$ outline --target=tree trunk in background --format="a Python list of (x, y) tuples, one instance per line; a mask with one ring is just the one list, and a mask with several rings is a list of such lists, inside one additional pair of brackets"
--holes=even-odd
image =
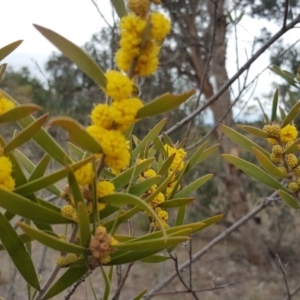
[[(213, 33), (214, 19), (216, 17), (215, 41), (213, 49), (213, 54), (211, 64), (211, 74), (215, 80), (217, 89), (220, 89), (225, 82), (229, 80), (226, 68), (226, 50), (227, 46), (226, 37), (226, 17), (224, 13), (224, 0), (218, 0), (216, 12), (215, 7), (211, 0), (208, 4), (208, 11), (210, 15), (211, 25), (210, 33)], [(225, 196), (228, 202), (230, 212), (234, 221), (238, 220), (249, 212), (249, 208), (245, 191), (242, 187), (239, 170), (233, 166), (224, 161), (223, 166), (226, 173), (225, 186), (226, 187)], [(267, 247), (263, 240), (259, 226), (252, 218), (239, 229), (241, 241), (248, 256), (248, 260), (252, 263), (257, 264), (265, 263), (267, 256)], [(220, 122), (231, 104), (229, 89), (219, 99), (210, 106), (213, 112), (215, 123)], [(219, 141), (221, 141), (220, 150), (223, 153), (238, 155), (238, 147), (218, 129), (216, 133)], [(232, 110), (231, 109), (221, 123), (231, 127), (234, 125)]]

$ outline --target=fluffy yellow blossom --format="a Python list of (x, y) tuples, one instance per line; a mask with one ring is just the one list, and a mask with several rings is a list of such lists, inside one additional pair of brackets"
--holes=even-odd
[(293, 170), (293, 174), (296, 176), (300, 176), (300, 166), (298, 166)]
[(116, 128), (117, 129), (121, 131), (124, 131), (130, 127), (136, 120), (135, 118), (138, 111), (143, 105), (142, 101), (140, 99), (136, 98), (131, 98), (133, 99), (127, 99), (113, 103), (111, 109), (111, 116), (113, 119), (115, 124), (117, 125)]
[(165, 201), (165, 197), (163, 193), (159, 193), (151, 202), (152, 207), (156, 207)]
[(272, 153), (276, 154), (274, 155), (279, 155), (283, 154), (283, 148), (279, 145), (274, 145), (272, 148)]
[[(104, 209), (106, 205), (105, 204), (105, 203), (98, 202), (97, 205), (97, 210), (100, 211)], [(90, 214), (93, 210), (93, 204), (92, 202), (88, 202), (87, 207), (88, 214), (89, 212)]]
[(101, 137), (100, 144), (101, 146), (104, 154), (110, 156), (116, 156), (123, 152), (125, 148), (125, 150), (127, 150), (126, 143), (126, 139), (122, 133), (118, 131), (114, 130), (109, 130), (111, 131), (107, 131), (103, 132), (102, 139)]
[(283, 143), (287, 143), (293, 141), (297, 138), (298, 134), (297, 128), (293, 125), (288, 125), (286, 126), (280, 130), (280, 134), (279, 132), (281, 142)]
[(15, 107), (15, 106), (14, 102), (13, 102), (5, 97), (1, 91), (0, 93), (0, 115), (1, 115), (11, 109)]
[(151, 15), (151, 27), (150, 38), (154, 39), (155, 40), (160, 41), (164, 40), (168, 33), (170, 32), (171, 28), (171, 24), (169, 19), (167, 18), (162, 14), (158, 12), (153, 12)]
[(128, 167), (130, 160), (130, 155), (129, 151), (125, 148), (116, 156), (110, 155), (106, 155), (105, 158), (105, 164), (113, 170), (114, 174), (118, 174), (120, 171), (125, 169)]
[(181, 148), (177, 149), (172, 147), (168, 145), (163, 146), (166, 150), (168, 154), (168, 156), (170, 156), (175, 153), (175, 157), (170, 167), (171, 172), (177, 168), (177, 171), (181, 171), (183, 169), (184, 165), (183, 159), (184, 159), (186, 155), (186, 151), (185, 151)]
[(73, 215), (73, 214), (75, 211), (74, 207), (72, 205), (66, 204), (68, 205), (64, 205), (61, 209), (61, 213), (64, 217), (72, 219)]
[(67, 260), (65, 256), (60, 256), (56, 261), (57, 266), (62, 267), (66, 266), (67, 264)]
[(274, 145), (278, 144), (278, 143), (277, 139), (273, 138), (268, 138), (267, 141), (268, 143)]
[(297, 155), (291, 154), (287, 154), (285, 157), (287, 165), (291, 168), (295, 168), (293, 167), (297, 166), (298, 162), (298, 160), (296, 156)]
[(113, 193), (115, 189), (113, 183), (103, 180), (105, 181), (99, 181), (97, 184), (97, 196), (100, 198)]
[(150, 0), (128, 0), (128, 7), (131, 12), (142, 17), (146, 16), (150, 8)]
[(155, 210), (160, 220), (165, 221), (169, 220), (168, 219), (168, 215), (167, 211), (163, 210), (162, 208), (158, 207), (159, 208), (155, 208), (157, 209)]
[(279, 124), (273, 124), (271, 125), (265, 125), (263, 128), (264, 131), (271, 135), (275, 137), (279, 137), (278, 136), (280, 132), (281, 128)]
[(75, 176), (77, 181), (80, 186), (84, 186), (90, 184), (95, 176), (92, 163), (88, 163), (76, 171), (75, 172)]
[(147, 179), (148, 178), (154, 177), (158, 174), (152, 169), (149, 169), (143, 172), (143, 177)]
[(15, 182), (13, 178), (9, 175), (6, 176), (1, 178), (0, 179), (0, 188), (5, 189), (3, 190), (11, 191), (13, 190), (15, 186)]
[(91, 119), (94, 124), (105, 129), (111, 129), (113, 124), (113, 119), (111, 115), (111, 107), (105, 104), (99, 104), (95, 106), (91, 113)]
[(0, 181), (2, 177), (3, 178), (7, 178), (6, 177), (11, 174), (12, 170), (12, 164), (8, 157), (2, 156), (0, 156)]
[(133, 86), (131, 80), (125, 75), (117, 71), (112, 70), (106, 73), (107, 83), (105, 89), (106, 94), (112, 98), (114, 100), (120, 100), (128, 98), (131, 94), (133, 89)]
[(134, 72), (134, 74), (141, 76), (149, 76), (154, 73), (157, 69), (159, 61), (158, 59), (158, 55), (160, 50), (160, 46), (155, 43), (156, 42), (148, 41), (142, 50), (139, 56), (138, 57)]
[(283, 162), (283, 156), (281, 155), (275, 155), (273, 152), (270, 156), (271, 161), (273, 161), (273, 162), (282, 164)]
[(290, 182), (288, 185), (288, 189), (292, 191), (293, 192), (297, 192), (299, 189), (299, 187), (297, 183), (295, 182)]

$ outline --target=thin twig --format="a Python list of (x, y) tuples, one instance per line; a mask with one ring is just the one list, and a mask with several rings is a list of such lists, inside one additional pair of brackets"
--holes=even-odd
[(99, 8), (97, 3), (95, 2), (97, 1), (91, 0), (97, 11), (101, 17), (110, 29), (112, 28), (112, 27), (106, 19), (105, 16), (104, 16)]
[(177, 255), (172, 255), (172, 253), (169, 253), (170, 258), (171, 257), (175, 264), (175, 270), (178, 278), (183, 285), (186, 289), (187, 294), (188, 293), (191, 293), (193, 295), (194, 299), (200, 300), (199, 299), (194, 291), (187, 285), (182, 277), (178, 268), (178, 262)]
[(286, 25), (288, 14), (289, 4), (289, 0), (285, 0), (285, 9), (284, 13), (283, 28), (287, 27), (286, 26)]
[(126, 280), (128, 277), (130, 270), (134, 263), (135, 262), (133, 262), (129, 264), (123, 277), (120, 284), (119, 285), (116, 291), (114, 296), (113, 296), (112, 300), (117, 300), (119, 297), (122, 289), (126, 281)]
[[(299, 290), (300, 292), (300, 284), (292, 291), (291, 291), (290, 295), (291, 297), (295, 295)], [(282, 300), (289, 300), (288, 297), (286, 297)]]
[(86, 279), (92, 274), (93, 270), (90, 270), (84, 275), (74, 284), (72, 286), (68, 291), (64, 298), (64, 300), (69, 300), (71, 297), (75, 292), (78, 287), (81, 283), (85, 282)]
[(173, 133), (186, 124), (202, 112), (213, 103), (219, 99), (220, 97), (244, 72), (274, 43), (288, 31), (297, 25), (300, 21), (300, 13), (298, 16), (283, 28), (282, 28), (267, 42), (257, 51), (253, 54), (251, 58), (240, 68), (236, 74), (231, 77), (219, 90), (216, 94), (211, 97), (203, 106), (199, 107), (192, 113), (173, 126), (164, 133), (169, 135), (169, 134)]
[(276, 256), (280, 269), (282, 273), (286, 288), (287, 292), (287, 299), (290, 300), (291, 300), (291, 296), (287, 281), (286, 275), (286, 271), (282, 264), (281, 260), (278, 254), (276, 254)]
[[(208, 288), (204, 289), (194, 290), (195, 293), (211, 291), (217, 290), (225, 288), (234, 284), (234, 282), (230, 282), (230, 283), (218, 286), (216, 286), (212, 288)], [(174, 291), (170, 292), (165, 292), (157, 293), (153, 294), (153, 296), (166, 295), (178, 294), (183, 293), (188, 293), (188, 291)]]
[[(245, 223), (252, 218), (261, 211), (272, 203), (278, 199), (276, 197), (279, 193), (275, 191), (259, 205), (243, 217), (238, 221), (224, 231), (215, 238), (203, 248), (192, 256), (192, 260), (188, 259), (178, 267), (178, 270), (181, 271), (187, 267), (190, 264), (197, 260), (203, 256), (211, 249), (221, 241), (232, 233)], [(143, 298), (145, 300), (151, 299), (155, 293), (159, 291), (169, 283), (177, 276), (177, 272), (175, 270), (167, 277), (147, 293)]]

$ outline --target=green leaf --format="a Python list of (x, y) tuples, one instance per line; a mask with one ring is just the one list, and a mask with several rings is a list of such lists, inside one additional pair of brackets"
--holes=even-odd
[(215, 144), (217, 145), (214, 145), (203, 151), (203, 153), (199, 155), (199, 156), (195, 164), (196, 165), (207, 159), (217, 151), (220, 145), (219, 144)]
[[(22, 234), (18, 235), (23, 244), (27, 243), (32, 241), (33, 239), (29, 237), (25, 234)], [(2, 243), (0, 246), (0, 251), (6, 250), (5, 249), (3, 245)], [(1, 236), (1, 232), (0, 234)]]
[(186, 163), (185, 174), (187, 173), (193, 168), (204, 151), (208, 143), (208, 141), (206, 141), (197, 149)]
[(193, 197), (189, 198), (179, 198), (171, 200), (166, 201), (160, 204), (159, 206), (163, 208), (174, 208), (187, 205), (195, 200), (195, 198)]
[(43, 298), (44, 300), (51, 299), (55, 296), (62, 292), (66, 289), (73, 285), (76, 282), (82, 277), (85, 275), (88, 270), (89, 269), (85, 266), (81, 267), (68, 269), (55, 283), (49, 290), (45, 295)]
[(1, 61), (7, 56), (15, 50), (23, 41), (24, 40), (20, 40), (16, 41), (5, 46), (0, 49), (0, 61)]
[(263, 138), (268, 138), (273, 137), (271, 136), (263, 130), (260, 129), (255, 127), (243, 125), (236, 125), (237, 127), (245, 130), (251, 134), (258, 137)]
[(255, 147), (261, 151), (266, 157), (269, 157), (269, 153), (265, 150), (241, 134), (234, 130), (222, 124), (220, 124), (220, 128), (224, 134), (228, 137), (233, 141), (244, 148), (245, 149), (250, 152), (252, 152), (252, 148)]
[(120, 19), (128, 14), (124, 0), (111, 0), (112, 3)]
[[(62, 169), (44, 177), (35, 180), (21, 186), (15, 189), (14, 191), (19, 194), (26, 195), (33, 193), (47, 187), (48, 186), (59, 181), (64, 178), (68, 175), (68, 167)], [(71, 165), (73, 171), (74, 170), (75, 171), (83, 166), (92, 159), (93, 159), (93, 156), (91, 156), (86, 159), (82, 161), (80, 161)]]
[(133, 300), (138, 300), (142, 299), (142, 298), (145, 294), (147, 291), (147, 289), (145, 289), (132, 299)]
[[(17, 159), (19, 163), (20, 162), (27, 172), (30, 174), (34, 172), (33, 177), (34, 177), (33, 179), (31, 175), (30, 178), (28, 178), (32, 180), (37, 178), (38, 177), (34, 175), (36, 166), (22, 153), (19, 150), (15, 149), (14, 151), (14, 155)], [(51, 186), (46, 187), (46, 190), (55, 195), (59, 197), (60, 197), (60, 191), (57, 186), (53, 185), (49, 185)], [(44, 165), (47, 161), (46, 157), (50, 157), (46, 154), (41, 161)], [(26, 182), (22, 182), (23, 185)], [(42, 161), (44, 159), (45, 157), (45, 161)], [(40, 172), (39, 170), (38, 174)], [(22, 184), (17, 184), (20, 185)]]
[(239, 158), (232, 155), (224, 154), (222, 154), (222, 157), (235, 166), (239, 169), (240, 169), (244, 172), (260, 182), (276, 190), (282, 189), (283, 190), (287, 192), (289, 191), (272, 177), (264, 171), (259, 168), (256, 166), (244, 160)]
[(90, 221), (86, 206), (83, 202), (78, 202), (77, 205), (77, 211), (79, 228), (80, 236), (80, 242), (83, 247), (88, 247), (91, 238), (90, 225)]
[(160, 263), (170, 259), (171, 258), (167, 256), (157, 255), (151, 255), (151, 256), (141, 259), (140, 261), (144, 263)]
[(105, 300), (108, 300), (109, 298), (109, 296), (111, 288), (111, 283), (102, 265), (100, 265), (100, 269), (101, 269), (105, 284), (105, 289), (104, 293), (103, 298), (100, 299), (103, 300), (101, 299)]
[[(84, 157), (86, 153), (87, 152), (83, 151), (78, 147), (72, 143), (71, 142), (67, 142), (68, 146), (69, 147), (71, 152), (75, 154), (76, 158), (76, 160), (82, 160)], [(72, 154), (71, 156), (73, 157)]]
[(11, 151), (20, 146), (32, 138), (42, 126), (45, 122), (47, 119), (48, 115), (47, 114), (42, 116), (33, 123), (24, 129), (7, 144), (4, 148), (4, 152), (5, 154)]
[(161, 221), (158, 217), (157, 215), (151, 207), (144, 201), (138, 197), (137, 197), (133, 195), (122, 193), (115, 193), (102, 197), (102, 199), (101, 200), (107, 204), (111, 205), (112, 206), (121, 207), (127, 205), (134, 205), (143, 210), (149, 213), (149, 214), (160, 226), (165, 237), (165, 230), (161, 223)]
[(277, 88), (273, 98), (272, 107), (271, 121), (274, 122), (276, 119), (277, 115), (278, 99), (279, 89)]
[(211, 178), (212, 178), (213, 174), (208, 174), (206, 175), (201, 177), (196, 180), (189, 185), (187, 186), (176, 194), (174, 198), (178, 199), (179, 198), (184, 198), (188, 196), (192, 193), (199, 188)]
[(287, 177), (279, 170), (277, 166), (273, 164), (271, 160), (268, 158), (256, 148), (254, 146), (253, 148), (253, 152), (261, 166), (271, 175), (275, 177), (283, 179)]
[(285, 154), (294, 153), (295, 153), (300, 150), (300, 138), (296, 140), (284, 151)]
[(297, 88), (300, 88), (298, 87), (298, 83), (295, 79), (295, 75), (294, 74), (290, 75), (292, 73), (289, 73), (280, 69), (278, 66), (274, 65), (268, 68), (270, 69), (270, 70), (284, 79), (291, 85)]
[(177, 216), (175, 221), (175, 225), (176, 227), (182, 225), (184, 221), (186, 209), (186, 206), (182, 206), (178, 208)]
[(57, 118), (52, 118), (49, 122), (49, 126), (57, 126), (62, 128), (68, 132), (71, 140), (84, 149), (92, 153), (102, 153), (102, 149), (99, 143), (87, 132), (85, 127), (81, 125), (76, 121), (71, 118), (67, 117), (55, 117)]
[(128, 169), (124, 172), (117, 176), (111, 180), (111, 183), (113, 183), (115, 187), (115, 190), (118, 190), (119, 188), (123, 187), (130, 182), (131, 179), (133, 179), (143, 172), (147, 169), (148, 169), (151, 164), (154, 160), (156, 158), (149, 158), (139, 164), (133, 166)]
[(0, 83), (2, 80), (2, 78), (4, 74), (7, 67), (7, 66), (6, 62), (5, 64), (1, 64), (0, 67)]
[(87, 254), (90, 254), (90, 250), (87, 248), (74, 244), (69, 243), (62, 240), (52, 235), (50, 235), (44, 232), (31, 227), (28, 225), (24, 223), (20, 222), (18, 222), (18, 226), (29, 236), (35, 240), (36, 240), (50, 248), (54, 249), (63, 253)]
[(161, 250), (173, 245), (177, 245), (190, 239), (188, 236), (181, 236), (169, 237), (168, 235), (167, 239), (163, 238), (158, 238), (149, 240), (145, 240), (137, 242), (132, 242), (122, 243), (112, 246), (115, 249), (123, 251), (131, 251), (136, 252), (145, 251), (145, 249), (150, 250), (156, 250), (161, 251)]
[(162, 142), (160, 138), (156, 137), (153, 141), (154, 146), (156, 150), (160, 152), (163, 156), (167, 157), (168, 155), (167, 151), (166, 151)]
[(300, 107), (300, 102), (299, 102), (295, 104), (290, 111), (286, 116), (281, 125), (281, 128), (283, 128), (289, 124), (294, 121), (294, 119), (298, 116)]
[(283, 108), (279, 106), (280, 116), (281, 114), (281, 118), (282, 122), (286, 117), (286, 114)]
[(293, 106), (297, 103), (297, 99), (294, 93), (289, 90), (288, 91), (290, 97), (289, 102), (291, 106)]
[(278, 192), (283, 201), (289, 206), (294, 209), (300, 209), (300, 205), (298, 201), (295, 197), (288, 193), (282, 190), (279, 190)]
[(136, 118), (139, 119), (157, 115), (168, 111), (173, 110), (189, 99), (195, 92), (195, 90), (190, 90), (190, 91), (180, 95), (173, 95), (169, 93), (164, 94), (155, 99), (144, 106), (138, 111)]
[(70, 167), (68, 167), (68, 182), (74, 198), (75, 206), (76, 208), (76, 206), (79, 202), (83, 203), (84, 201), (84, 199), (79, 185), (77, 181), (74, 173)]
[(261, 110), (262, 110), (262, 111), (264, 118), (265, 123), (268, 123), (269, 125), (270, 121), (267, 115), (264, 110), (262, 105), (259, 99), (257, 97), (256, 100), (257, 100)]
[(169, 136), (165, 133), (163, 131), (162, 135), (165, 142), (165, 143), (171, 147), (174, 147), (173, 143)]
[(41, 107), (34, 104), (25, 104), (27, 105), (18, 106), (11, 109), (1, 115), (0, 116), (0, 123), (6, 123), (18, 121), (35, 112), (42, 109), (41, 108)]
[(166, 122), (166, 119), (163, 119), (150, 131), (138, 145), (132, 152), (132, 157), (133, 159), (137, 157), (138, 154), (143, 152), (144, 151), (146, 146), (148, 143), (149, 142), (153, 142), (154, 139), (158, 136)]
[(64, 217), (60, 214), (36, 203), (31, 201), (24, 197), (15, 193), (9, 192), (0, 188), (0, 207), (4, 208), (10, 212), (32, 220), (38, 222), (52, 224), (56, 224), (71, 223), (72, 221)]
[[(74, 63), (76, 64), (78, 68), (84, 72), (89, 77), (98, 85), (105, 89), (106, 85), (106, 78), (103, 72), (96, 62), (79, 47), (65, 38), (55, 32), (51, 30), (38, 25), (34, 24), (34, 27), (47, 39), (54, 45), (68, 58)], [(117, 1), (120, 2), (120, 0)]]
[(162, 177), (160, 176), (155, 176), (150, 178), (149, 178), (141, 182), (131, 186), (129, 190), (129, 194), (134, 194), (132, 195), (140, 196), (147, 191), (154, 185), (159, 183), (162, 179)]
[(164, 161), (162, 165), (159, 169), (157, 173), (158, 175), (165, 176), (163, 175), (168, 174), (169, 169), (172, 164), (174, 159), (176, 155), (176, 153), (174, 153), (171, 155)]
[(9, 222), (3, 215), (0, 211), (0, 238), (4, 247), (11, 258), (15, 266), (18, 270), (27, 283), (33, 287), (38, 290), (40, 289), (39, 282), (33, 263), (31, 259), (30, 255), (26, 249), (25, 245)]

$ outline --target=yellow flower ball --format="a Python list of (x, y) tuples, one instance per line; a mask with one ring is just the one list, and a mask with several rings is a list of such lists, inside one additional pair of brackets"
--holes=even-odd
[(127, 4), (130, 11), (135, 14), (140, 16), (143, 17), (147, 14), (150, 8), (150, 0), (128, 0), (128, 4)]
[(111, 115), (111, 107), (106, 104), (99, 104), (95, 106), (91, 113), (91, 119), (94, 124), (100, 127), (102, 127), (106, 129), (111, 129), (113, 124), (113, 119)]
[(280, 130), (280, 134), (279, 132), (281, 142), (284, 143), (292, 142), (293, 141), (297, 138), (298, 134), (297, 128), (293, 125), (288, 125), (286, 126)]
[(0, 179), (0, 188), (5, 189), (3, 190), (11, 191), (13, 190), (15, 186), (15, 182), (13, 178), (9, 175), (7, 175), (5, 176), (3, 178), (3, 175)]
[(71, 219), (72, 219), (73, 214), (75, 211), (74, 207), (72, 205), (66, 204), (68, 205), (64, 205), (61, 209), (61, 214), (65, 217)]
[(75, 172), (75, 176), (77, 181), (80, 186), (84, 186), (90, 184), (95, 176), (92, 163), (88, 163), (76, 171)]
[(15, 107), (15, 106), (14, 102), (13, 102), (5, 97), (1, 91), (0, 92), (0, 115), (1, 115), (6, 112)]
[(112, 71), (107, 72), (106, 75), (107, 81), (105, 89), (106, 94), (112, 98), (114, 100), (120, 100), (128, 98), (131, 94), (133, 89), (133, 86), (131, 80), (125, 75), (117, 71), (112, 70)]
[(150, 34), (150, 38), (160, 41), (164, 40), (167, 35), (170, 31), (171, 29), (171, 25), (170, 21), (167, 17), (162, 14), (158, 12), (153, 12), (151, 15), (151, 25), (152, 25)]
[(291, 168), (295, 168), (293, 167), (297, 166), (298, 162), (298, 160), (296, 156), (297, 155), (291, 154), (286, 154), (285, 158), (286, 160), (287, 165)]
[(292, 191), (293, 192), (297, 192), (299, 189), (299, 187), (297, 183), (295, 182), (290, 182), (288, 185), (288, 189)]
[(12, 164), (8, 157), (2, 156), (0, 156), (0, 181), (1, 179), (1, 178), (5, 178), (9, 175), (11, 175), (12, 169)]
[(99, 181), (97, 184), (97, 196), (100, 198), (113, 193), (115, 189), (114, 185), (111, 182), (103, 180), (104, 181)]

